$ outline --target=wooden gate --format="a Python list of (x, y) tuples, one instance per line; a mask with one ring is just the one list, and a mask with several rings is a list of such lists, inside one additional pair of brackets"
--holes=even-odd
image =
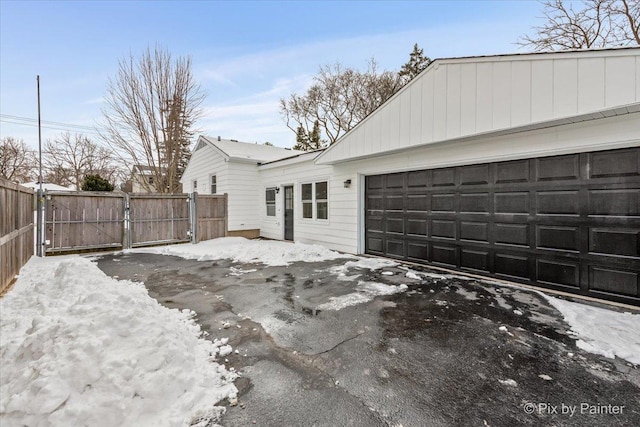
[(46, 194), (45, 227), (46, 253), (55, 253), (96, 249), (118, 249), (124, 247), (124, 229), (125, 195), (116, 193), (70, 192), (56, 192)]
[(136, 247), (168, 243), (190, 242), (190, 231), (189, 194), (130, 194), (129, 199), (130, 237), (130, 247)]

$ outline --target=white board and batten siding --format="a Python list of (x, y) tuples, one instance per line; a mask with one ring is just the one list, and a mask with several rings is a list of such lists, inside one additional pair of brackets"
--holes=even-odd
[(585, 114), (640, 102), (640, 47), (609, 50), (517, 55), (436, 60), (420, 75), (317, 159), (319, 163), (336, 163), (421, 144), (427, 144)]

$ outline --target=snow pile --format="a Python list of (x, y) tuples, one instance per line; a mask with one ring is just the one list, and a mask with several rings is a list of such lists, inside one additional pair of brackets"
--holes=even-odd
[(348, 306), (351, 306), (367, 302), (373, 299), (377, 296), (388, 295), (404, 292), (409, 288), (404, 284), (398, 286), (388, 285), (381, 283), (360, 281), (357, 286), (356, 292), (337, 297), (330, 297), (328, 302), (320, 305), (315, 309), (322, 310), (339, 310)]
[(589, 352), (611, 358), (618, 357), (635, 364), (640, 364), (640, 314), (623, 313), (579, 303), (571, 302), (545, 295), (547, 299), (555, 308), (561, 312), (571, 329), (578, 337), (577, 346)]
[(32, 258), (22, 270), (13, 290), (0, 300), (2, 322), (0, 328), (0, 363), (2, 367), (0, 387), (0, 414), (3, 425), (72, 426), (76, 425), (105, 426), (131, 425), (140, 426), (175, 426), (214, 422), (225, 409), (213, 405), (226, 397), (234, 397), (237, 391), (232, 381), (237, 376), (212, 360), (222, 345), (222, 339), (215, 343), (202, 339), (200, 327), (193, 321), (193, 312), (166, 309), (149, 296), (143, 285), (109, 278), (87, 259), (76, 257), (47, 259)]
[(185, 244), (132, 250), (136, 252), (153, 253), (176, 256), (188, 259), (193, 259), (201, 261), (225, 259), (230, 259), (235, 262), (248, 263), (262, 263), (269, 266), (285, 266), (292, 262), (315, 262), (345, 258), (352, 258), (352, 256), (339, 253), (318, 245), (310, 245), (297, 242), (291, 243), (278, 241), (250, 240), (240, 237), (225, 237), (201, 242), (197, 244)]
[(398, 265), (396, 262), (390, 260), (378, 258), (358, 258), (354, 261), (348, 261), (344, 264), (339, 266), (332, 267), (330, 270), (331, 273), (338, 275), (340, 280), (340, 276), (346, 276), (348, 269), (368, 269), (372, 271), (384, 268), (394, 267)]

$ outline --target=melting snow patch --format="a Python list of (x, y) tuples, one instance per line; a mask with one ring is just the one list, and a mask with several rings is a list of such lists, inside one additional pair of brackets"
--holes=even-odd
[(538, 377), (546, 381), (551, 381), (552, 379), (553, 378), (548, 375), (544, 374), (540, 374), (539, 376), (538, 374)]
[(0, 336), (0, 362), (3, 374), (0, 386), (0, 410), (3, 422), (9, 425), (69, 426), (74, 425), (108, 426), (121, 425), (152, 426), (176, 426), (215, 422), (224, 409), (213, 404), (238, 393), (232, 381), (238, 376), (213, 361), (223, 341), (210, 342), (201, 338), (201, 329), (193, 320), (194, 312), (168, 309), (150, 297), (142, 284), (109, 278), (88, 260), (80, 257), (64, 257), (51, 259), (32, 258), (23, 269), (15, 286), (0, 302), (2, 321)]
[(381, 273), (382, 275), (389, 276), (394, 275), (395, 273), (391, 271), (385, 271)]
[(498, 380), (499, 382), (500, 383), (504, 385), (513, 387), (517, 387), (517, 382), (512, 379), (507, 379), (505, 380)]
[(257, 271), (257, 269), (254, 269), (244, 270), (240, 268), (232, 267), (230, 267), (230, 271), (229, 275), (232, 276), (241, 276), (241, 275)]
[(417, 280), (421, 280), (421, 277), (414, 271), (410, 270), (406, 272), (405, 276), (410, 279)]
[(473, 301), (478, 300), (477, 293), (472, 291), (469, 291), (463, 288), (459, 287), (458, 289), (457, 287), (456, 293), (462, 295), (465, 299)]
[(640, 314), (634, 314), (627, 312), (620, 312), (579, 303), (571, 302), (545, 295), (547, 299), (563, 316), (571, 328), (571, 332), (578, 338), (577, 346), (583, 350), (610, 358), (618, 357), (635, 364), (640, 364)]
[(359, 281), (356, 292), (337, 297), (330, 297), (328, 302), (315, 307), (319, 310), (339, 310), (346, 307), (359, 304), (370, 301), (377, 296), (386, 295), (390, 295), (406, 291), (409, 288), (404, 284), (396, 286), (383, 284), (383, 283)]
[(336, 252), (319, 245), (310, 245), (297, 242), (292, 244), (287, 242), (256, 240), (250, 240), (240, 237), (226, 237), (201, 242), (197, 244), (189, 244), (171, 245), (162, 247), (128, 250), (132, 252), (139, 252), (178, 256), (183, 258), (203, 261), (207, 260), (230, 259), (236, 262), (247, 263), (261, 263), (271, 266), (285, 266), (292, 262), (317, 262), (336, 259), (353, 258), (353, 256)]

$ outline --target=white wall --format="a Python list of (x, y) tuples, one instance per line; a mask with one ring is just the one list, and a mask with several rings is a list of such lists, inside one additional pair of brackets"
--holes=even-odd
[[(351, 253), (358, 253), (359, 230), (363, 228), (359, 220), (362, 208), (358, 205), (359, 193), (364, 194), (359, 177), (367, 175), (498, 161), (636, 146), (640, 146), (640, 112), (626, 115), (497, 137), (487, 137), (470, 140), (429, 145), (389, 155), (371, 157), (366, 159), (334, 165), (316, 165), (310, 160), (293, 165), (278, 167), (259, 167), (260, 193), (258, 200), (261, 233), (264, 237), (283, 239), (283, 190), (277, 195), (276, 218), (266, 217), (264, 190), (268, 187), (276, 187), (294, 183), (295, 207), (294, 240), (309, 243), (319, 243), (333, 249)], [(301, 216), (300, 184), (322, 177), (329, 177), (329, 221), (305, 221)], [(347, 178), (352, 180), (351, 188), (344, 188), (343, 183)]]
[(320, 162), (326, 163), (378, 153), (406, 147), (435, 142), (593, 112), (608, 108), (640, 102), (640, 48), (632, 49), (502, 56), (478, 58), (439, 60), (351, 131), (340, 141), (321, 156)]
[(210, 194), (210, 175), (216, 175), (217, 183), (217, 189), (216, 194), (228, 194), (229, 231), (248, 230), (259, 228), (259, 221), (255, 203), (258, 190), (256, 184), (258, 180), (257, 165), (253, 163), (242, 163), (234, 161), (225, 162), (225, 158), (209, 146), (205, 146), (194, 152), (181, 180), (184, 192), (193, 192), (192, 183), (195, 178), (198, 182), (198, 193), (205, 194)]

